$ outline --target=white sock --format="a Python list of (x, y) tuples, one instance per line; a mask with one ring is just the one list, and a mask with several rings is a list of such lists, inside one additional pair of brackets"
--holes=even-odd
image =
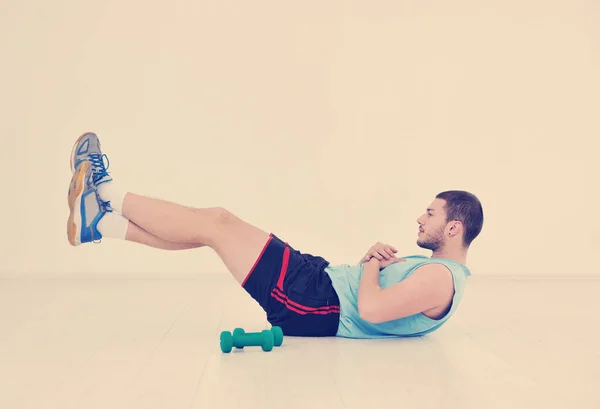
[(114, 181), (110, 181), (101, 184), (97, 187), (98, 193), (101, 199), (106, 202), (110, 202), (110, 207), (115, 211), (122, 214), (123, 205), (127, 192), (116, 185)]
[(101, 219), (98, 223), (97, 227), (99, 232), (105, 237), (120, 239), (125, 240), (127, 232), (129, 225), (129, 220), (123, 216), (117, 213), (113, 212), (107, 212)]

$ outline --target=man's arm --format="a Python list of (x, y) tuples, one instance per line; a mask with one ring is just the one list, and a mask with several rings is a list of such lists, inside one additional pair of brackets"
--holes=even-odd
[(447, 302), (449, 295), (454, 293), (454, 286), (451, 272), (444, 266), (440, 264), (426, 264), (420, 267), (408, 278), (385, 289), (381, 288), (379, 281), (380, 262), (376, 259), (372, 259), (365, 264), (359, 288), (358, 301), (358, 308), (361, 318), (372, 323), (380, 323), (413, 315), (442, 305)]

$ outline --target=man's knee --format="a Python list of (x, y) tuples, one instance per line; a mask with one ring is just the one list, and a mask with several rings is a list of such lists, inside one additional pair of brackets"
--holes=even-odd
[(227, 215), (232, 214), (228, 210), (222, 207), (210, 207), (206, 208), (191, 208), (192, 210), (200, 215), (214, 219), (215, 221), (226, 220), (229, 216)]
[(226, 209), (222, 207), (215, 207), (210, 209), (213, 213), (214, 219), (216, 223), (221, 224), (229, 224), (232, 222), (237, 220), (237, 218), (233, 213)]
[(216, 241), (222, 238), (224, 232), (226, 232), (228, 227), (234, 223), (237, 218), (229, 211), (222, 207), (213, 207), (209, 208), (191, 208), (192, 211), (197, 214), (197, 226), (190, 226), (194, 233), (193, 240), (200, 242), (213, 248), (216, 242)]
[(209, 212), (210, 216), (210, 222), (207, 227), (205, 240), (210, 247), (215, 248), (228, 237), (235, 225), (239, 220), (232, 212), (222, 207), (212, 207), (214, 208), (204, 209), (204, 210)]

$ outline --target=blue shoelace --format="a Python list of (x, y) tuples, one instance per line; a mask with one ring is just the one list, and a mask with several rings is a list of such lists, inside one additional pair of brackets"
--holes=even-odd
[[(110, 164), (108, 157), (104, 153), (103, 155), (99, 154), (89, 154), (89, 159), (92, 165), (93, 169), (93, 182), (96, 183), (104, 177), (109, 175), (107, 171)], [(104, 158), (106, 158), (108, 164), (105, 166), (104, 162)]]
[[(92, 175), (92, 182), (95, 184), (104, 177), (110, 175), (107, 171), (110, 164), (108, 157), (104, 154), (89, 154), (89, 159), (92, 165), (93, 170)], [(106, 212), (113, 212), (112, 208), (110, 206), (110, 202), (101, 200), (100, 196), (97, 194), (97, 199), (100, 204), (103, 211)], [(107, 164), (105, 167), (104, 161), (106, 157)]]

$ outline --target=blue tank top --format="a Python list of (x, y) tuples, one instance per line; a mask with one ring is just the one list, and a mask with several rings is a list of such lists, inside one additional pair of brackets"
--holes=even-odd
[(462, 299), (467, 279), (471, 274), (470, 270), (463, 264), (452, 260), (440, 258), (433, 258), (420, 255), (404, 256), (406, 261), (395, 263), (385, 268), (380, 271), (380, 284), (383, 289), (400, 282), (408, 277), (420, 266), (425, 264), (436, 263), (445, 265), (452, 273), (455, 292), (450, 310), (441, 319), (432, 319), (420, 313), (411, 316), (376, 324), (370, 323), (361, 318), (358, 311), (358, 290), (364, 267), (364, 264), (358, 265), (328, 265), (325, 270), (331, 278), (333, 286), (337, 293), (340, 301), (340, 321), (337, 336), (351, 338), (379, 338), (405, 336), (418, 336), (427, 334), (439, 328), (454, 314)]

